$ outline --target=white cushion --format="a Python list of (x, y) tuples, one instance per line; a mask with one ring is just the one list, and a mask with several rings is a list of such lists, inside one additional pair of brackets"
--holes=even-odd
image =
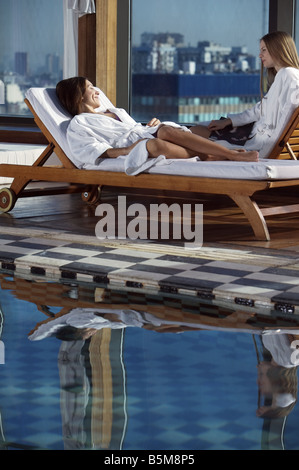
[[(204, 162), (197, 159), (183, 160), (174, 159), (176, 160), (168, 160), (160, 165), (158, 164), (147, 171), (153, 174), (168, 174), (214, 178), (254, 180), (296, 179), (299, 178), (299, 162), (292, 160), (268, 160), (264, 159), (257, 162), (233, 162), (229, 161), (209, 162)], [(65, 152), (67, 156), (71, 157), (71, 152), (66, 137), (66, 131), (71, 117), (62, 107), (57, 97), (55, 89), (45, 88), (32, 88), (27, 91), (26, 96), (37, 114), (54, 138)], [(120, 157), (116, 159), (106, 159), (102, 161), (98, 169), (102, 171), (109, 171), (124, 172), (124, 157)], [(106, 109), (114, 106), (102, 91), (98, 89), (100, 93), (101, 109)]]

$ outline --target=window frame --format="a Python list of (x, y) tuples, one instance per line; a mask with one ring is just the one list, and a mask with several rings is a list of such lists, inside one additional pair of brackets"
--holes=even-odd
[[(132, 9), (131, 0), (96, 0), (96, 19), (92, 32), (86, 35), (86, 25), (82, 27), (82, 38), (79, 42), (79, 72), (85, 76), (93, 74), (96, 84), (102, 88), (116, 105), (130, 111), (131, 100), (130, 95), (131, 74), (130, 70), (131, 60), (131, 21)], [(42, 139), (32, 117), (15, 117), (0, 115), (0, 142), (9, 137), (15, 142), (23, 142), (28, 132), (27, 141), (32, 142), (35, 138), (37, 143)], [(296, 0), (269, 0), (269, 31), (284, 30), (295, 36), (295, 22)], [(94, 47), (94, 52), (90, 57), (89, 63), (85, 59), (92, 43)]]

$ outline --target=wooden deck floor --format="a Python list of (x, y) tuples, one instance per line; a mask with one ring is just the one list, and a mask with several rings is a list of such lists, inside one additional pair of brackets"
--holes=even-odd
[[(299, 214), (272, 216), (267, 219), (271, 241), (257, 241), (248, 222), (231, 200), (226, 197), (211, 196), (200, 198), (187, 194), (179, 198), (174, 194), (153, 195), (121, 192), (126, 198), (127, 207), (134, 203), (140, 203), (148, 209), (143, 219), (148, 223), (151, 204), (167, 203), (168, 207), (172, 204), (202, 203), (204, 212), (203, 244), (199, 249), (185, 250), (185, 240), (150, 239), (140, 240), (124, 239), (99, 241), (95, 235), (96, 226), (100, 218), (96, 213), (96, 207), (83, 202), (80, 193), (47, 196), (20, 198), (11, 212), (0, 214), (0, 256), (3, 270), (15, 271), (15, 275), (41, 276), (45, 279), (83, 279), (87, 282), (108, 282), (111, 289), (120, 286), (160, 292), (177, 292), (216, 300), (244, 305), (244, 301), (258, 311), (266, 309), (268, 314), (282, 308), (296, 313), (299, 309)], [(119, 212), (118, 193), (111, 190), (103, 190), (101, 202), (114, 209), (117, 221), (123, 214)], [(297, 195), (285, 190), (270, 193), (280, 203), (294, 203)], [(125, 221), (131, 222), (134, 217)]]
[[(271, 241), (257, 241), (254, 236), (252, 230), (244, 216), (229, 198), (222, 196), (204, 196), (200, 198), (196, 195), (187, 194), (183, 197), (177, 197), (175, 193), (171, 195), (151, 195), (143, 193), (125, 193), (127, 206), (134, 203), (142, 203), (148, 210), (146, 214), (150, 214), (150, 205), (165, 202), (169, 205), (173, 203), (183, 204), (192, 203), (192, 207), (197, 203), (203, 204), (204, 215), (203, 242), (204, 246), (221, 245), (229, 247), (257, 249), (284, 250), (299, 251), (299, 214), (283, 215), (267, 218), (270, 233)], [(29, 198), (20, 198), (17, 202), (15, 207), (9, 214), (0, 214), (0, 231), (3, 227), (66, 231), (77, 235), (88, 236), (94, 236), (96, 225), (99, 219), (95, 214), (96, 206), (90, 206), (82, 201), (80, 194), (59, 195)], [(290, 190), (281, 189), (273, 192), (267, 196), (275, 199), (292, 204), (296, 196), (294, 189)], [(102, 202), (112, 204), (117, 213), (118, 207), (118, 193), (107, 189), (102, 192)], [(167, 245), (178, 244), (176, 240), (167, 240), (161, 239), (157, 242)], [(264, 193), (262, 203), (268, 205)]]

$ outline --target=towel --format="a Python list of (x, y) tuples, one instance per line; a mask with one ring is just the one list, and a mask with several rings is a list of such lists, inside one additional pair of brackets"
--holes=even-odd
[(137, 144), (131, 151), (127, 156), (124, 161), (124, 170), (126, 174), (131, 175), (136, 175), (147, 170), (152, 167), (158, 164), (167, 164), (166, 157), (162, 155), (155, 158), (149, 158), (147, 149), (146, 144), (149, 139), (144, 139)]

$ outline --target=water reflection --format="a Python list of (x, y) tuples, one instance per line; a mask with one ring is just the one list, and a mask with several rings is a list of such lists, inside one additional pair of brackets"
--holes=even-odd
[[(128, 432), (128, 421), (130, 417), (125, 351), (130, 345), (124, 345), (126, 329), (141, 329), (161, 334), (161, 342), (165, 335), (192, 332), (202, 335), (204, 331), (245, 334), (252, 339), (252, 348), (256, 354), (256, 377), (258, 402), (255, 410), (251, 410), (263, 423), (260, 439), (260, 449), (283, 449), (286, 419), (293, 411), (297, 401), (297, 368), (299, 361), (297, 350), (299, 335), (299, 326), (296, 315), (280, 317), (276, 312), (258, 312), (235, 310), (216, 303), (200, 302), (195, 298), (185, 298), (167, 295), (143, 294), (134, 292), (114, 291), (94, 286), (32, 282), (25, 279), (8, 279), (2, 276), (0, 280), (2, 289), (9, 289), (17, 298), (29, 301), (44, 315), (28, 332), (29, 343), (38, 343), (53, 337), (59, 340), (58, 365), (59, 375), (63, 449), (122, 449)], [(201, 358), (200, 354), (197, 361), (200, 368)], [(6, 441), (3, 436), (3, 448)]]
[(265, 449), (284, 449), (283, 436), (283, 432), (287, 417), (292, 411), (297, 401), (298, 385), (297, 373), (298, 357), (295, 344), (297, 340), (298, 336), (288, 331), (280, 334), (269, 334), (263, 335), (257, 338), (253, 337), (257, 355), (257, 365), (258, 401), (257, 416), (263, 418), (264, 422), (262, 438), (262, 447)]

